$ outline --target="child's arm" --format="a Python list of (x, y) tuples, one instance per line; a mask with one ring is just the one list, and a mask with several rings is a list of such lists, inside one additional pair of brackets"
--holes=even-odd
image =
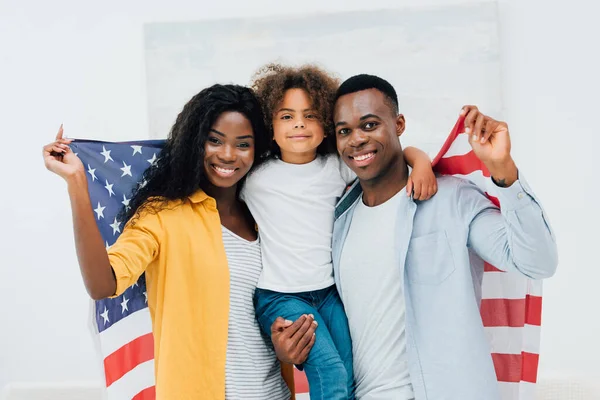
[(412, 172), (408, 179), (407, 185), (406, 187), (407, 195), (414, 194), (414, 200), (426, 200), (432, 197), (437, 191), (437, 183), (435, 175), (433, 172), (430, 157), (424, 152), (414, 147), (408, 147), (403, 150), (405, 159), (407, 164), (412, 167)]

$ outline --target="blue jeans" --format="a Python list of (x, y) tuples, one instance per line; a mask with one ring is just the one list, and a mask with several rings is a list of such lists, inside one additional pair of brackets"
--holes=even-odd
[(347, 318), (335, 285), (328, 288), (314, 291), (298, 293), (283, 293), (257, 288), (255, 294), (255, 305), (257, 318), (263, 331), (270, 337), (272, 323), (280, 316), (288, 320), (294, 321), (304, 314), (313, 314), (318, 324), (314, 345), (311, 350), (305, 363), (301, 366), (304, 370), (308, 379), (310, 396), (311, 400), (341, 400), (354, 399), (354, 385), (352, 351), (352, 347)]

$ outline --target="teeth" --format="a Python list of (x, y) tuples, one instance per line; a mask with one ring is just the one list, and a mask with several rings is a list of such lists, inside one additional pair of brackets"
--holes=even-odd
[(372, 152), (366, 154), (354, 157), (354, 159), (358, 161), (362, 161), (372, 157), (375, 154)]
[(226, 169), (221, 167), (215, 166), (213, 167), (219, 172), (225, 174), (231, 174), (236, 170), (234, 169)]

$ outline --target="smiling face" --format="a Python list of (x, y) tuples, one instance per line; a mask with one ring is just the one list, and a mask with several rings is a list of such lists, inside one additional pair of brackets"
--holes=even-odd
[(376, 89), (369, 89), (343, 95), (335, 102), (334, 119), (337, 150), (344, 161), (356, 174), (362, 182), (377, 181), (387, 174), (396, 162), (398, 157), (403, 157), (402, 150), (398, 137), (404, 132), (405, 126), (404, 116), (396, 114), (382, 92)]
[(286, 92), (280, 105), (273, 115), (273, 128), (274, 138), (281, 151), (282, 160), (291, 163), (308, 163), (316, 158), (317, 148), (324, 140), (324, 131), (321, 119), (316, 110), (313, 109), (312, 103), (307, 93), (302, 89), (289, 89)]
[(206, 141), (204, 163), (206, 175), (210, 183), (216, 187), (225, 188), (233, 187), (249, 172), (254, 160), (254, 133), (250, 122), (242, 113), (229, 111), (221, 114), (212, 126)]

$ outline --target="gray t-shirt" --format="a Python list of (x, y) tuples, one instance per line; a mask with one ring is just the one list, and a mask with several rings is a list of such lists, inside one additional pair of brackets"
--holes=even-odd
[(290, 392), (281, 374), (281, 367), (270, 341), (267, 342), (261, 333), (255, 314), (253, 303), (254, 292), (261, 272), (261, 258), (259, 241), (248, 241), (236, 235), (222, 226), (222, 235), (230, 273), (230, 297), (228, 338), (226, 358), (225, 385), (225, 399), (251, 399), (260, 400), (267, 399), (286, 400), (290, 398)]

